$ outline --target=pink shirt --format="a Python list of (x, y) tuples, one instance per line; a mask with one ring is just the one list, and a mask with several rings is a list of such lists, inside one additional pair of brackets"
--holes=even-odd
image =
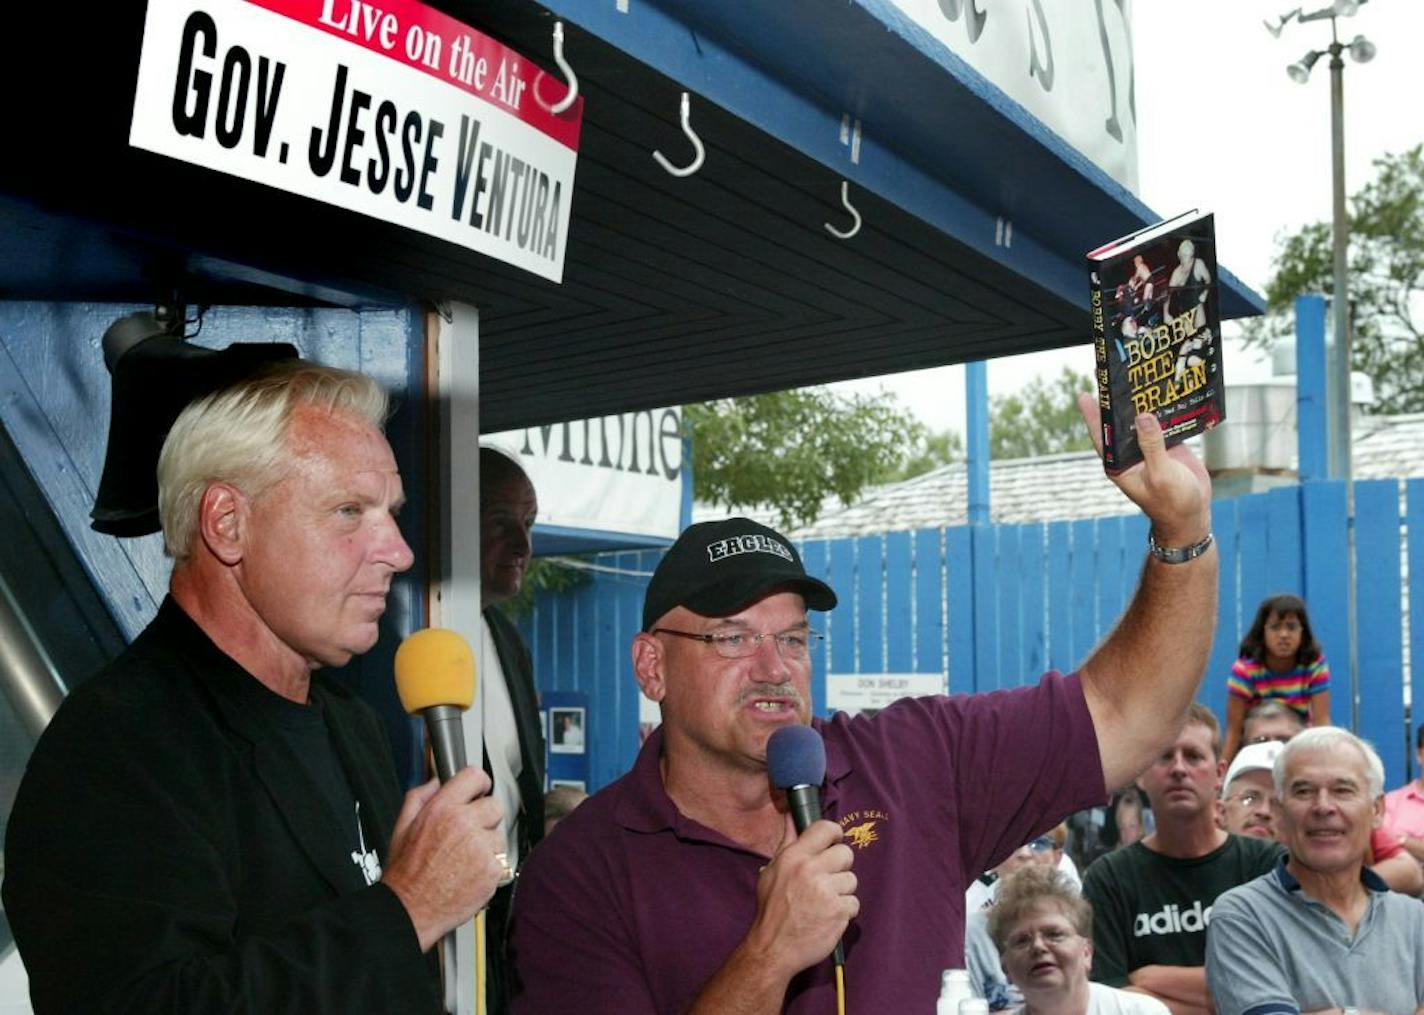
[(1424, 794), (1421, 794), (1417, 780), (1412, 782), (1385, 795), (1385, 825), (1395, 832), (1418, 838), (1424, 838)]

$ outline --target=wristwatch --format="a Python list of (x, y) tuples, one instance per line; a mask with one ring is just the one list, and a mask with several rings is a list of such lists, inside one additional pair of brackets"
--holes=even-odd
[(1210, 532), (1199, 542), (1183, 547), (1172, 547), (1164, 546), (1158, 543), (1153, 532), (1149, 531), (1149, 540), (1148, 549), (1151, 556), (1164, 563), (1171, 564), (1179, 564), (1188, 562), (1204, 554), (1213, 543), (1213, 536)]

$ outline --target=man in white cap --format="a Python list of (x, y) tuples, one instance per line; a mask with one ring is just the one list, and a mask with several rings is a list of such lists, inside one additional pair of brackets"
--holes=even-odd
[(1221, 797), (1217, 804), (1217, 819), (1220, 827), (1231, 833), (1269, 839), (1276, 838), (1272, 767), (1284, 745), (1276, 740), (1246, 745), (1239, 751), (1228, 769)]

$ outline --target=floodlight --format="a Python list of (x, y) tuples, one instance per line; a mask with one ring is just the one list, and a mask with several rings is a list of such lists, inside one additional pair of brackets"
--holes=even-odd
[(1362, 35), (1357, 35), (1348, 47), (1351, 56), (1354, 61), (1360, 63), (1366, 63), (1373, 59), (1377, 52), (1376, 45)]
[(1304, 84), (1308, 81), (1313, 66), (1323, 54), (1321, 50), (1311, 50), (1298, 62), (1287, 67), (1287, 72), (1290, 78), (1297, 83)]

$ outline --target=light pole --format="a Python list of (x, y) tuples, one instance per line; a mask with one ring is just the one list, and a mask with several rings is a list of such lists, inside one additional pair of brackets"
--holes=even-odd
[(1320, 56), (1330, 55), (1333, 213), (1332, 245), (1333, 249), (1333, 328), (1336, 346), (1336, 438), (1332, 451), (1332, 474), (1349, 482), (1352, 478), (1351, 419), (1352, 388), (1351, 381), (1351, 337), (1349, 327), (1348, 273), (1348, 222), (1345, 199), (1343, 76), (1343, 53), (1348, 51), (1355, 62), (1366, 63), (1374, 57), (1377, 48), (1361, 34), (1347, 44), (1339, 41), (1336, 18), (1353, 16), (1366, 0), (1335, 0), (1331, 5), (1306, 14), (1299, 8), (1280, 16), (1276, 24), (1266, 23), (1266, 27), (1277, 37), (1292, 19), (1301, 23), (1329, 19), (1333, 41), (1326, 50), (1310, 50), (1297, 62), (1286, 68), (1292, 81), (1305, 85)]
[(1351, 338), (1349, 328), (1348, 275), (1348, 222), (1345, 203), (1343, 76), (1343, 54), (1347, 49), (1355, 62), (1366, 63), (1374, 57), (1377, 48), (1361, 34), (1347, 44), (1338, 41), (1337, 18), (1354, 16), (1367, 0), (1336, 0), (1328, 6), (1306, 14), (1299, 7), (1279, 17), (1275, 26), (1266, 21), (1266, 27), (1276, 38), (1292, 18), (1301, 23), (1329, 19), (1333, 41), (1325, 51), (1311, 49), (1286, 71), (1293, 81), (1305, 85), (1315, 64), (1324, 53), (1330, 54), (1333, 215), (1333, 328), (1337, 355), (1334, 441), (1331, 474), (1345, 481), (1347, 519), (1350, 527), (1347, 554), (1347, 614), (1351, 729), (1358, 726), (1358, 662), (1354, 512), (1352, 473), (1352, 425)]

